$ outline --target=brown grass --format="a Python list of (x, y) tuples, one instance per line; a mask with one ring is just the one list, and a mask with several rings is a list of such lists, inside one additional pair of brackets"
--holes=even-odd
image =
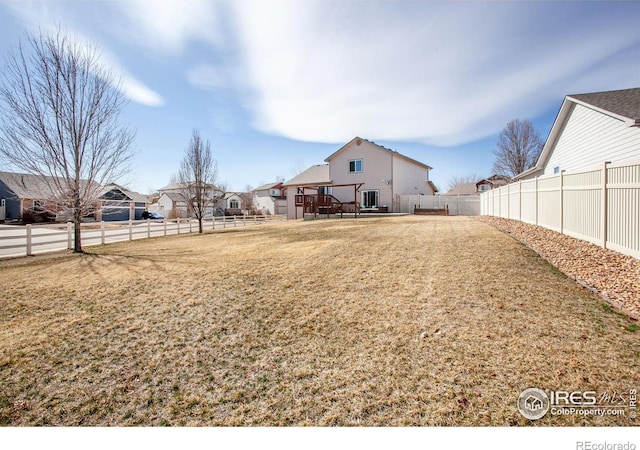
[(93, 247), (90, 254), (0, 267), (4, 287), (0, 307), (0, 423), (11, 425), (391, 425), (637, 425), (627, 417), (547, 417), (529, 423), (516, 410), (517, 396), (526, 388), (621, 392), (637, 386), (640, 352), (639, 336), (627, 319), (603, 307), (603, 303), (519, 243), (487, 225), (464, 217), (406, 217), (398, 218), (298, 222)]

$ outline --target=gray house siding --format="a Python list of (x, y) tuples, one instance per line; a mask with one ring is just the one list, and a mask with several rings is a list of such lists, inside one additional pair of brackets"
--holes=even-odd
[(0, 180), (0, 199), (5, 199), (5, 220), (17, 220), (21, 218), (21, 202), (20, 200), (11, 189), (10, 189)]

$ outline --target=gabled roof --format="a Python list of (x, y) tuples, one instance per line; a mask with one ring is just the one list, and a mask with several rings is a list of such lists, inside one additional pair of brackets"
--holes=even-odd
[(570, 95), (569, 98), (576, 102), (594, 107), (602, 112), (613, 114), (619, 118), (623, 119), (631, 125), (640, 124), (640, 88), (634, 88), (632, 89), (618, 90), (585, 94)]
[[(61, 184), (65, 183), (61, 177), (57, 179), (53, 177), (9, 172), (0, 172), (0, 181), (4, 183), (18, 198), (25, 199), (50, 199), (58, 196), (59, 194), (56, 189), (56, 181)], [(81, 180), (81, 185), (86, 188), (89, 183), (85, 180)], [(100, 187), (96, 182), (91, 185), (95, 187), (96, 192)]]
[(406, 156), (394, 150), (387, 148), (372, 141), (365, 139), (356, 136), (350, 141), (335, 152), (325, 159), (325, 162), (330, 162), (330, 160), (340, 153), (348, 148), (352, 143), (360, 141), (364, 141), (374, 145), (385, 151), (389, 152), (395, 156), (399, 157), (409, 162), (428, 170), (432, 170), (432, 167)]
[(186, 202), (186, 200), (184, 196), (180, 193), (174, 192), (163, 192), (160, 197), (165, 196), (167, 197), (174, 202)]
[[(173, 191), (178, 191), (186, 189), (189, 187), (189, 183), (195, 183), (192, 181), (190, 182), (184, 182), (172, 183), (157, 190), (161, 193)], [(207, 185), (210, 187), (214, 189), (214, 190), (223, 191), (218, 186), (212, 185)]]
[(320, 185), (327, 185), (332, 183), (329, 177), (329, 164), (323, 164), (321, 165), (315, 165), (299, 174), (284, 184), (286, 186)]
[(627, 89), (583, 94), (569, 95), (565, 97), (544, 145), (539, 158), (535, 165), (531, 168), (515, 176), (514, 181), (541, 173), (544, 169), (557, 140), (560, 135), (573, 108), (578, 104), (625, 122), (629, 126), (640, 126), (640, 88)]
[(254, 189), (254, 191), (258, 191), (269, 190), (273, 188), (278, 189), (282, 183), (283, 182), (274, 182), (276, 183), (271, 183), (265, 184)]
[(460, 183), (446, 193), (441, 195), (472, 195), (477, 193), (476, 183)]
[(101, 190), (100, 196), (104, 195), (108, 192), (114, 189), (117, 189), (123, 193), (127, 197), (132, 201), (136, 203), (149, 203), (149, 197), (134, 191), (129, 190), (125, 188), (114, 183), (112, 183), (103, 187), (102, 192)]
[(0, 172), (0, 181), (4, 183), (18, 198), (27, 199), (47, 199), (55, 196), (50, 186), (44, 178), (36, 175), (7, 172)]

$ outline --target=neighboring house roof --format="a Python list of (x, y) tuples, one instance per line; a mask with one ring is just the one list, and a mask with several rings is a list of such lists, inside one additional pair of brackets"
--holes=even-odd
[(476, 183), (460, 183), (454, 187), (446, 193), (441, 195), (472, 195), (477, 193), (477, 188)]
[(43, 199), (50, 198), (54, 196), (50, 186), (44, 178), (36, 175), (7, 172), (0, 172), (0, 181), (4, 183), (18, 198), (39, 199)]
[(114, 189), (118, 189), (127, 197), (132, 201), (136, 203), (149, 203), (149, 197), (134, 191), (129, 190), (118, 185), (114, 183), (108, 185), (104, 186), (100, 194), (101, 197), (110, 191)]
[(372, 141), (365, 139), (356, 136), (350, 141), (335, 152), (325, 159), (325, 162), (330, 162), (330, 160), (343, 151), (353, 143), (359, 140), (368, 142), (405, 160), (421, 167), (428, 170), (432, 170), (432, 167), (406, 156), (394, 150), (387, 148)]
[(273, 188), (279, 188), (279, 186), (283, 183), (281, 182), (274, 182), (276, 183), (271, 183), (265, 184), (261, 186), (254, 189), (254, 191), (258, 191), (269, 190)]
[[(27, 199), (48, 199), (58, 196), (55, 186), (55, 177), (8, 172), (0, 172), (0, 179), (18, 198)], [(80, 181), (86, 187), (88, 182), (85, 180)], [(100, 187), (97, 183), (93, 183), (96, 188)], [(63, 181), (60, 177), (58, 180)]]
[[(177, 191), (182, 190), (188, 188), (188, 183), (173, 183), (159, 189), (158, 188), (158, 192)], [(216, 190), (221, 190), (220, 188), (214, 185), (207, 185), (209, 186)]]
[(299, 174), (284, 184), (286, 186), (320, 185), (324, 185), (331, 184), (331, 181), (329, 177), (329, 164), (323, 164), (321, 165), (315, 165)]
[(234, 192), (227, 192), (224, 197), (225, 200), (231, 198), (235, 196), (240, 198), (242, 200), (240, 193)]
[(175, 203), (182, 202), (186, 202), (185, 198), (182, 194), (173, 192), (164, 192), (161, 197), (164, 196), (168, 197), (169, 199)]
[(500, 175), (493, 175), (491, 177), (480, 180), (474, 185), (478, 186), (481, 184), (490, 184), (493, 189), (499, 187), (504, 186), (510, 183), (510, 178), (506, 176)]
[(536, 164), (531, 168), (515, 176), (515, 180), (531, 177), (542, 173), (550, 157), (557, 140), (561, 134), (573, 108), (577, 104), (590, 108), (623, 121), (629, 126), (640, 126), (640, 88), (627, 89), (583, 94), (569, 95), (565, 97)]
[(640, 88), (620, 90), (583, 94), (570, 95), (569, 97), (577, 103), (583, 103), (597, 108), (606, 113), (612, 113), (625, 120), (631, 125), (635, 125), (640, 124)]

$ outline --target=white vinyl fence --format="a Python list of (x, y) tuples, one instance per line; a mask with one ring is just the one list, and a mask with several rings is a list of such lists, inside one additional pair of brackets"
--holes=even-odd
[(453, 196), (443, 195), (399, 195), (400, 201), (400, 212), (405, 213), (413, 213), (415, 208), (435, 209), (433, 208), (443, 209), (446, 205), (449, 209), (449, 215), (455, 215), (472, 216), (480, 214), (480, 199), (478, 195)]
[[(69, 249), (73, 249), (73, 223), (64, 224), (44, 224), (20, 226), (16, 225), (0, 225), (0, 257), (30, 256), (36, 254)], [(198, 232), (198, 222), (194, 219), (175, 219), (158, 221), (148, 220), (138, 221), (82, 223), (82, 246), (100, 245), (109, 243), (154, 237), (191, 233)], [(217, 217), (203, 221), (204, 231), (228, 228), (250, 226), (286, 220), (286, 216), (271, 215), (273, 216), (237, 216)]]
[(640, 258), (640, 162), (604, 163), (601, 166), (574, 173), (566, 173), (562, 172), (557, 175), (516, 182), (481, 194), (481, 214), (517, 220), (537, 225), (629, 255)]

